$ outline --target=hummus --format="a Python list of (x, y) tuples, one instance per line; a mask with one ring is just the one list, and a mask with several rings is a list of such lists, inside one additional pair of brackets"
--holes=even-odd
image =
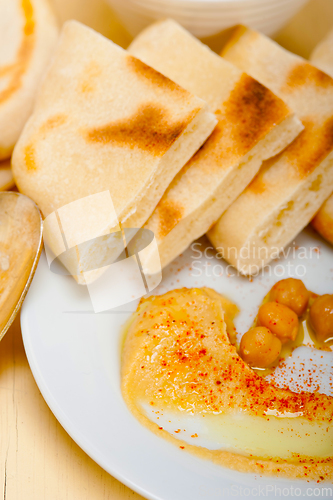
[[(125, 401), (132, 412), (145, 426), (183, 449), (227, 467), (243, 471), (319, 480), (333, 480), (333, 398), (317, 393), (295, 393), (275, 387), (257, 374), (238, 356), (235, 346), (230, 341), (228, 331), (232, 332), (232, 316), (236, 311), (235, 306), (211, 289), (182, 289), (141, 300), (138, 309), (128, 323), (122, 358), (122, 390)], [(191, 429), (190, 438), (186, 437), (185, 422)], [(198, 432), (193, 432), (193, 425), (197, 425)], [(163, 424), (166, 415), (168, 424)], [(178, 429), (174, 426), (181, 421)]]

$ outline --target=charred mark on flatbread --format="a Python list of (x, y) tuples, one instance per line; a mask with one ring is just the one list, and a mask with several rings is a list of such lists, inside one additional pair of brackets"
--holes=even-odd
[(56, 115), (55, 115), (44, 122), (39, 129), (41, 133), (44, 133), (57, 127), (65, 123), (66, 123), (67, 119), (68, 119), (67, 115), (60, 113)]
[(37, 170), (37, 167), (35, 159), (35, 148), (33, 144), (29, 144), (25, 147), (24, 152), (24, 160), (26, 168), (29, 171), (33, 171)]
[(155, 156), (161, 156), (166, 152), (182, 133), (200, 109), (193, 110), (184, 120), (172, 123), (169, 112), (157, 104), (149, 104), (141, 105), (135, 114), (129, 117), (123, 118), (100, 127), (91, 129), (85, 133), (85, 137), (88, 142), (99, 144), (120, 146), (132, 149), (138, 148)]
[(128, 55), (126, 60), (128, 66), (138, 77), (142, 79), (146, 82), (165, 91), (165, 90), (178, 93), (183, 96), (187, 96), (188, 92), (180, 86), (170, 79), (154, 69), (135, 57)]
[(245, 155), (279, 123), (289, 115), (290, 111), (286, 104), (268, 89), (245, 73), (241, 77), (222, 108), (215, 113), (218, 123), (212, 134), (195, 155), (195, 159), (203, 160), (206, 156), (210, 158), (214, 157), (216, 164), (221, 168), (228, 168), (231, 163)]
[(237, 148), (239, 154), (243, 155), (249, 150), (277, 124), (290, 114), (290, 110), (286, 104), (267, 88), (249, 76), (244, 73), (231, 93), (229, 98), (225, 106), (225, 119), (233, 125), (232, 132), (234, 143), (234, 147)]
[[(257, 194), (263, 194), (268, 188), (269, 183), (265, 177), (265, 172), (268, 171), (273, 164), (285, 157), (290, 169), (290, 174), (298, 179), (304, 179), (315, 170), (330, 153), (333, 149), (333, 116), (319, 127), (309, 118), (302, 121), (305, 128), (295, 140), (282, 152), (275, 157), (265, 161), (258, 174), (249, 185), (247, 189)], [(319, 191), (322, 183), (322, 177), (318, 176), (308, 188), (313, 191)]]
[[(40, 135), (44, 135), (48, 132), (63, 124), (67, 121), (68, 117), (64, 114), (60, 114), (55, 115), (47, 120), (41, 125), (37, 134)], [(27, 171), (37, 171), (37, 165), (35, 156), (36, 156), (35, 150), (34, 141), (33, 141), (27, 145), (24, 150), (24, 159)]]
[(287, 156), (289, 163), (298, 177), (303, 178), (311, 174), (314, 170), (329, 154), (333, 149), (333, 116), (327, 120), (321, 126), (317, 126), (315, 122), (310, 118), (302, 120), (302, 122), (305, 128), (297, 138), (286, 148), (285, 153)]
[(155, 210), (158, 218), (159, 224), (158, 235), (161, 239), (171, 232), (174, 227), (178, 224), (182, 217), (183, 213), (183, 206), (175, 201), (169, 200), (162, 200), (157, 206)]
[(22, 0), (21, 5), (25, 22), (23, 28), (23, 35), (21, 43), (17, 53), (16, 62), (12, 64), (0, 67), (0, 77), (9, 75), (9, 82), (6, 88), (3, 89), (0, 93), (0, 104), (4, 102), (15, 92), (21, 87), (21, 83), (22, 77), (26, 70), (32, 55), (35, 41), (34, 34), (35, 25), (33, 8), (30, 0)]
[(309, 63), (305, 62), (300, 62), (294, 66), (287, 77), (286, 82), (283, 87), (284, 91), (297, 91), (300, 87), (313, 85), (317, 89), (321, 88), (324, 89), (333, 89), (333, 79), (328, 75), (322, 71), (315, 67)]
[(25, 35), (28, 36), (33, 34), (35, 25), (33, 17), (33, 8), (30, 0), (22, 0), (21, 4), (25, 19), (24, 32)]

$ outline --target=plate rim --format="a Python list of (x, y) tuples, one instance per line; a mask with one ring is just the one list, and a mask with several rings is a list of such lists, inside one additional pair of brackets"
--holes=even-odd
[(59, 424), (60, 424), (65, 431), (80, 449), (91, 459), (110, 475), (123, 484), (148, 500), (164, 500), (163, 498), (150, 492), (126, 477), (123, 473), (115, 469), (104, 464), (86, 444), (84, 438), (79, 431), (75, 435), (75, 430), (71, 431), (69, 420), (59, 406), (56, 401), (44, 380), (37, 363), (34, 360), (34, 352), (31, 347), (29, 331), (30, 331), (26, 314), (26, 304), (24, 303), (21, 308), (20, 319), (21, 330), (24, 348), (31, 371), (36, 384), (44, 400)]
[[(81, 430), (77, 429), (68, 412), (64, 411), (61, 404), (53, 394), (51, 389), (43, 374), (33, 343), (34, 336), (30, 313), (33, 309), (29, 299), (29, 293), (38, 293), (32, 285), (27, 298), (21, 310), (21, 329), (23, 342), (29, 365), (36, 383), (46, 403), (55, 417), (66, 432), (81, 449), (94, 461), (103, 469), (117, 480), (148, 500), (165, 500), (165, 493), (168, 498), (168, 494), (161, 491), (154, 492), (154, 486), (150, 490), (149, 485), (145, 486), (141, 486), (138, 478), (131, 479), (130, 471), (124, 470), (123, 465), (117, 466), (116, 460), (112, 460), (111, 464), (107, 462), (103, 456), (103, 452), (99, 452), (94, 443), (87, 437), (85, 437)], [(295, 481), (300, 482), (296, 478), (289, 478), (264, 476), (253, 474), (257, 481), (271, 479), (272, 481), (287, 480), (292, 485)], [(47, 267), (44, 251), (38, 265), (46, 268), (39, 271), (44, 274)], [(321, 244), (328, 245), (320, 238), (314, 238)], [(235, 478), (234, 480), (238, 485), (240, 482)], [(36, 270), (36, 278), (40, 275)], [(234, 470), (230, 470), (230, 472), (241, 472)], [(300, 481), (305, 486), (306, 481)], [(229, 472), (229, 468), (222, 468)], [(313, 236), (308, 234), (306, 238)]]

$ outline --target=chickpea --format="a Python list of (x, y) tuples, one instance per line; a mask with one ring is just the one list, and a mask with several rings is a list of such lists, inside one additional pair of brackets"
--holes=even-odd
[(270, 329), (272, 333), (276, 335), (281, 340), (282, 344), (287, 342), (290, 340), (294, 341), (298, 332), (298, 318), (295, 312), (286, 306), (275, 302), (268, 302), (259, 307), (258, 318), (258, 326), (264, 326)]
[(278, 357), (281, 351), (281, 342), (268, 328), (262, 327), (256, 327), (251, 329), (242, 336), (240, 347), (240, 354), (244, 361), (249, 364), (249, 366), (260, 368), (265, 368), (272, 364)]
[(309, 292), (301, 280), (296, 279), (292, 278), (288, 278), (280, 281), (275, 284), (271, 290), (270, 295), (270, 301), (277, 302), (286, 306), (293, 310), (299, 317), (307, 310), (308, 303), (310, 296)]
[(324, 342), (329, 339), (333, 337), (333, 295), (326, 294), (317, 298), (312, 305), (310, 309), (310, 320), (313, 327), (315, 331), (318, 342)]

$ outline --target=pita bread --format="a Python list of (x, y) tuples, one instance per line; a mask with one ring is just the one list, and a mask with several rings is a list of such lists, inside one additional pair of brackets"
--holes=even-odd
[(0, 0), (0, 160), (10, 157), (14, 146), (19, 137), (24, 125), (32, 111), (36, 91), (54, 48), (58, 38), (58, 31), (55, 18), (46, 0)]
[(0, 191), (7, 191), (12, 189), (15, 185), (15, 184), (10, 163), (10, 160), (6, 160), (2, 162), (0, 162)]
[(298, 138), (278, 156), (265, 162), (257, 176), (231, 207), (226, 212), (208, 234), (209, 239), (223, 254), (225, 258), (243, 274), (254, 274), (282, 251), (310, 221), (333, 189), (333, 79), (296, 55), (290, 53), (268, 38), (245, 27), (238, 27), (229, 43), (223, 51), (223, 56), (273, 90), (293, 108), (301, 119), (305, 128)]
[(174, 21), (168, 20), (154, 24), (142, 32), (130, 45), (129, 52), (209, 103), (211, 109), (215, 111), (219, 124), (210, 138), (175, 178), (144, 227), (153, 231), (157, 240), (162, 267), (166, 266), (193, 241), (204, 234), (246, 187), (259, 170), (262, 161), (276, 154), (286, 147), (298, 134), (303, 128), (300, 122), (284, 102), (259, 83), (214, 53)]
[(56, 210), (73, 202), (108, 190), (119, 222), (125, 227), (140, 228), (146, 221), (173, 178), (213, 131), (217, 121), (205, 102), (154, 70), (96, 32), (75, 21), (69, 21), (64, 26), (53, 62), (44, 79), (33, 114), (27, 123), (14, 151), (12, 163), (14, 176), (19, 190), (33, 199), (41, 209), (45, 217)]
[[(333, 29), (328, 35), (315, 49), (311, 55), (310, 60), (314, 65), (332, 77), (333, 77)], [(329, 242), (333, 245), (333, 193), (321, 208), (312, 221), (312, 226)]]

